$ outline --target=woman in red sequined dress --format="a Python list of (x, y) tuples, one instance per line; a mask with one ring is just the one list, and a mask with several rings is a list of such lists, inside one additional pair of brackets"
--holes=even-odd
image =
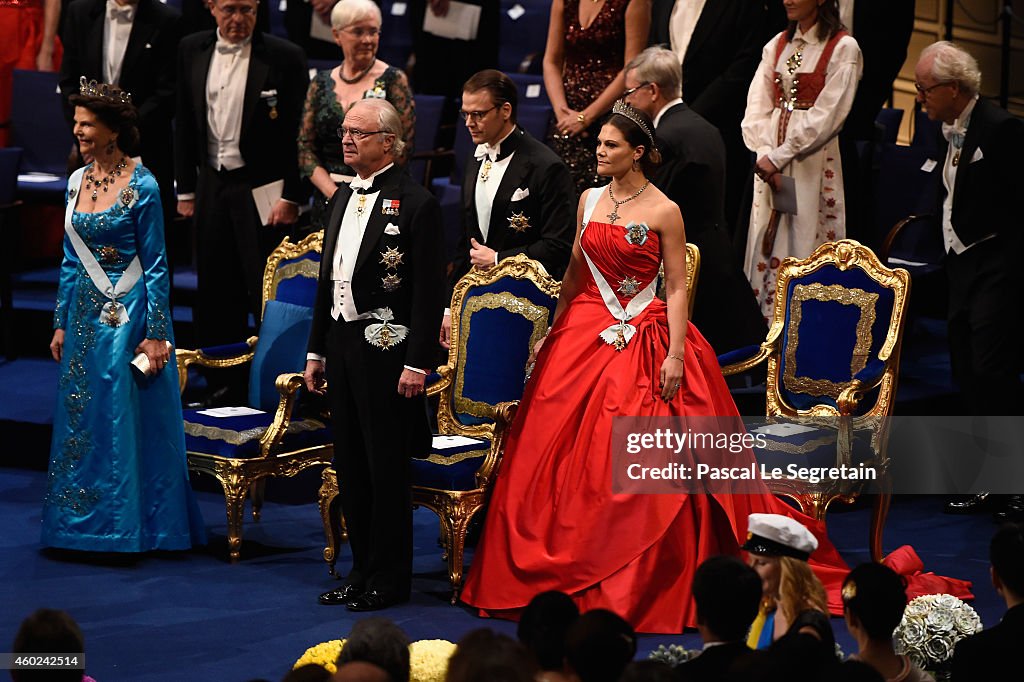
[[(589, 190), (580, 200), (579, 228), (550, 333), (541, 344), (499, 472), (479, 546), (471, 566), (462, 598), (485, 615), (514, 618), (539, 591), (558, 590), (568, 593), (583, 610), (600, 607), (614, 610), (642, 632), (678, 633), (696, 622), (689, 589), (694, 571), (703, 560), (715, 554), (739, 554), (751, 511), (791, 515), (816, 533), (820, 547), (812, 558), (824, 583), (837, 590), (847, 568), (819, 525), (771, 495), (760, 483), (745, 489), (757, 494), (720, 494), (717, 490), (692, 494), (626, 494), (613, 492), (612, 428), (617, 417), (734, 417), (738, 412), (721, 374), (715, 352), (687, 318), (684, 227), (679, 208), (646, 179), (656, 162), (650, 118), (619, 102), (599, 132), (596, 154), (598, 173), (612, 179), (609, 185)], [(721, 463), (711, 449), (692, 448), (683, 453), (694, 462)], [(665, 263), (667, 303), (653, 296), (661, 260)], [(754, 455), (745, 449), (739, 458), (752, 463)]]
[(651, 13), (650, 0), (553, 0), (543, 64), (544, 83), (554, 112), (546, 143), (567, 163), (580, 193), (598, 183), (594, 153), (599, 121), (611, 108), (624, 89), (623, 67), (647, 45)]

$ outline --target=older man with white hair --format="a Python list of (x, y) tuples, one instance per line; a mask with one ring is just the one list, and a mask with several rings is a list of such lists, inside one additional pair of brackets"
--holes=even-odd
[(439, 204), (432, 194), (414, 181), (394, 159), (402, 153), (402, 124), (396, 109), (385, 100), (367, 99), (355, 103), (347, 113), (340, 131), (345, 162), (358, 176), (335, 192), (329, 205), (305, 375), (306, 386), (313, 393), (329, 395), (335, 439), (335, 468), (354, 562), (344, 586), (321, 595), (321, 604), (346, 605), (352, 612), (377, 610), (409, 600), (412, 563), (411, 456), (426, 456), (432, 438), (426, 414), (424, 383), (436, 355), (437, 322), (444, 309), (445, 269)]
[(718, 129), (689, 107), (681, 98), (683, 77), (678, 57), (672, 50), (650, 46), (625, 66), (625, 98), (630, 105), (647, 113), (653, 120), (657, 145), (664, 159), (652, 182), (679, 206), (684, 219), (687, 241), (695, 244), (701, 252), (701, 267), (694, 308), (694, 321), (715, 350), (724, 351), (760, 343), (767, 333), (767, 328), (749, 284), (735, 261), (724, 214), (726, 165), (726, 151)]
[[(953, 374), (964, 397), (964, 407), (974, 415), (1021, 415), (1023, 407), (1019, 345), (1021, 325), (1018, 270), (1021, 239), (1019, 204), (1024, 188), (1024, 122), (979, 95), (981, 75), (975, 58), (955, 44), (942, 41), (924, 48), (915, 69), (916, 97), (932, 120), (940, 121), (946, 144), (940, 147), (940, 160), (936, 167), (941, 201), (938, 211), (946, 256), (945, 263), (949, 284), (948, 333)], [(1005, 508), (996, 512), (1002, 518), (1024, 519), (1024, 500), (1017, 494), (1003, 501)], [(978, 496), (948, 505), (949, 511), (975, 511), (991, 501)]]

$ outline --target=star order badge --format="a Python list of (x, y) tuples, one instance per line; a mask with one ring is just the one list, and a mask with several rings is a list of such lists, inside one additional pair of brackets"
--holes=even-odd
[(387, 269), (396, 270), (400, 264), (403, 264), (403, 253), (399, 252), (397, 247), (390, 247), (380, 253), (381, 257), (380, 263), (384, 265)]
[(389, 274), (382, 278), (382, 288), (389, 293), (396, 291), (401, 286), (401, 278), (396, 274)]
[(633, 296), (640, 290), (640, 283), (635, 277), (625, 277), (620, 283), (617, 291), (625, 296)]
[(508, 218), (510, 228), (521, 233), (530, 228), (529, 218), (521, 212), (514, 212)]

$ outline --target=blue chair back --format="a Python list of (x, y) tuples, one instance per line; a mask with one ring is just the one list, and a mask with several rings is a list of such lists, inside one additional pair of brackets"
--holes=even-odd
[(543, 81), (543, 75), (511, 73), (509, 75), (512, 81), (516, 84), (520, 106), (529, 105), (543, 105), (550, 106), (550, 102)]
[(64, 176), (73, 139), (63, 114), (61, 97), (58, 90), (59, 73), (15, 70), (13, 76), (11, 110), (11, 145), (23, 148), (21, 173), (38, 172)]
[[(811, 271), (787, 278), (785, 282), (785, 304), (777, 382), (780, 397), (797, 410), (806, 410), (823, 403), (836, 408), (839, 394), (859, 372), (876, 370), (879, 375), (884, 368), (883, 347), (890, 337), (890, 329), (900, 321), (892, 314), (897, 305), (896, 289), (859, 266), (826, 261)], [(889, 348), (884, 354), (888, 358)]]
[(501, 0), (499, 32), (500, 38), (498, 69), (506, 73), (540, 73), (543, 54), (545, 49), (551, 4), (550, 0)]
[(881, 123), (885, 130), (883, 142), (894, 144), (897, 142), (899, 130), (902, 121), (904, 110), (897, 108), (882, 108), (876, 118), (876, 122)]
[[(415, 128), (415, 144), (417, 152), (429, 152), (437, 149), (437, 138), (441, 123), (442, 114), (446, 98), (442, 95), (416, 94), (414, 98), (416, 119)], [(426, 171), (426, 160), (412, 160), (409, 166), (410, 173), (416, 180), (422, 180)]]
[(542, 142), (545, 140), (552, 116), (552, 109), (550, 105), (546, 104), (534, 104), (522, 105), (518, 106), (517, 117), (517, 121), (520, 126), (538, 140)]
[(501, 402), (519, 400), (523, 392), (529, 356), (534, 345), (546, 332), (557, 301), (559, 285), (545, 273), (536, 262), (521, 255), (503, 261), (486, 277), (473, 270), (457, 284), (453, 302), (453, 314), (458, 315), (458, 331), (448, 358), (454, 370), (450, 402), (446, 407), (459, 425), (468, 426), (492, 423), (495, 405)]
[(476, 147), (473, 142), (465, 123), (460, 118), (456, 120), (453, 148), (454, 157), (453, 160), (452, 183), (461, 186), (465, 172), (465, 166), (468, 159), (473, 154)]
[(879, 168), (874, 189), (876, 234), (885, 235), (899, 221), (911, 214), (934, 213), (936, 209), (937, 174), (941, 172), (941, 161), (930, 173), (922, 169), (929, 160), (937, 160), (934, 152), (927, 148), (883, 143), (879, 157)]
[(308, 236), (296, 244), (285, 238), (268, 259), (263, 282), (264, 309), (259, 334), (250, 371), (249, 402), (251, 407), (272, 413), (276, 410), (280, 395), (275, 386), (278, 374), (303, 371), (305, 364), (305, 353), (311, 326), (320, 263), (322, 232), (317, 232)]
[(17, 178), (19, 171), (19, 166), (23, 151), (21, 147), (0, 148), (0, 208), (13, 203), (17, 190)]
[(914, 129), (911, 142), (912, 147), (924, 149), (932, 153), (937, 153), (938, 149), (938, 140), (941, 130), (941, 123), (930, 119), (925, 112), (920, 110), (915, 112), (914, 121)]

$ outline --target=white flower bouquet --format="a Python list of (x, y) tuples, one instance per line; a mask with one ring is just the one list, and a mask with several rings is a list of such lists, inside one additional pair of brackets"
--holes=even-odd
[(983, 627), (977, 612), (963, 601), (949, 594), (933, 594), (916, 597), (907, 606), (900, 624), (894, 632), (894, 645), (897, 653), (906, 654), (916, 666), (933, 674), (937, 680), (948, 679), (952, 655), (957, 642), (972, 634), (981, 631)]

